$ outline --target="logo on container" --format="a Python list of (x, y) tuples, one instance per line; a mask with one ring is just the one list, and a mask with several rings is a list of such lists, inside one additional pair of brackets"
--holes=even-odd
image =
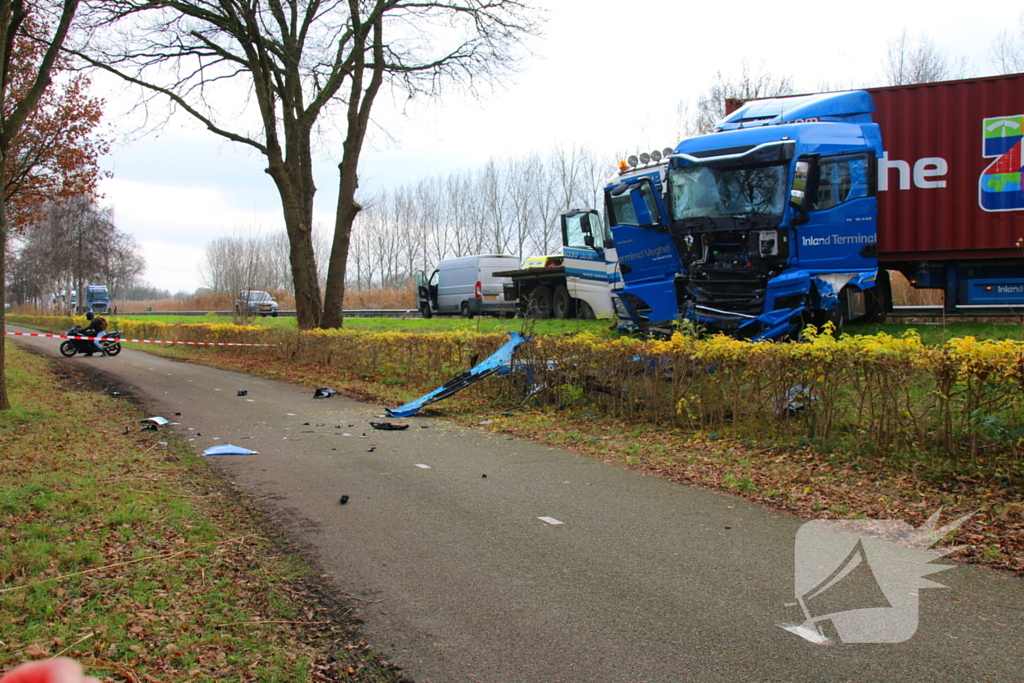
[(1022, 175), (1022, 139), (1024, 139), (1024, 115), (1016, 115), (983, 119), (983, 158), (998, 157), (984, 171), (979, 180), (979, 204), (985, 211), (1007, 211), (1024, 209), (1024, 192), (1021, 181)]
[(949, 569), (953, 565), (937, 565), (930, 562), (962, 547), (931, 548), (934, 544), (952, 532), (972, 515), (966, 515), (940, 528), (936, 527), (941, 510), (934, 513), (918, 530), (902, 520), (815, 520), (803, 524), (797, 534), (795, 544), (795, 603), (787, 603), (791, 607), (799, 605), (805, 620), (799, 624), (779, 624), (784, 629), (817, 644), (846, 643), (900, 643), (913, 636), (918, 626), (919, 589), (945, 587), (923, 577)]

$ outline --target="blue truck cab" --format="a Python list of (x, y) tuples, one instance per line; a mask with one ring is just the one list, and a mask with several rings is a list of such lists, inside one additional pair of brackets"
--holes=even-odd
[(642, 174), (606, 187), (606, 203), (622, 269), (624, 286), (615, 305), (622, 327), (667, 333), (680, 321), (691, 321), (706, 330), (754, 340), (779, 338), (799, 332), (807, 324), (836, 323), (870, 312), (869, 292), (878, 274), (876, 226), (877, 159), (883, 154), (880, 130), (870, 117), (874, 108), (869, 93), (859, 91), (750, 102), (720, 122), (715, 132), (683, 140), (669, 155), (662, 175)]

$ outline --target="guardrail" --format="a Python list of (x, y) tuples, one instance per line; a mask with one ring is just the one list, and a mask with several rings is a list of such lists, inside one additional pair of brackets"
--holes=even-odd
[(945, 311), (943, 305), (925, 305), (921, 306), (894, 306), (891, 316), (895, 318), (913, 317), (918, 318), (943, 318), (962, 319), (966, 318), (995, 317), (1011, 318), (1019, 320), (1024, 318), (1024, 306), (1016, 305), (995, 306), (991, 305), (967, 305), (957, 306), (954, 311)]

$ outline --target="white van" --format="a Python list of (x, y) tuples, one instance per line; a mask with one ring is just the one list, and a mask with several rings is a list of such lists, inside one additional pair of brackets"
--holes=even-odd
[(516, 301), (506, 302), (504, 294), (504, 285), (512, 281), (508, 278), (493, 277), (494, 272), (519, 268), (518, 257), (503, 255), (475, 255), (441, 261), (428, 279), (422, 270), (416, 272), (417, 306), (425, 319), (436, 315), (449, 315), (460, 314), (464, 317), (471, 318), (476, 315), (513, 315), (516, 310)]

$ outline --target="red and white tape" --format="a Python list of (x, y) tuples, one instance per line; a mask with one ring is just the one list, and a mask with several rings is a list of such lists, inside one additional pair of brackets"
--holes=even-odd
[[(174, 341), (118, 338), (105, 337), (104, 339), (111, 341), (115, 339), (119, 342), (132, 342), (158, 344), (208, 345), (219, 346), (242, 346), (265, 347), (275, 346), (278, 344), (256, 343), (236, 343), (214, 342)], [(7, 331), (6, 334), (10, 335), (53, 338), (88, 340), (95, 340), (95, 337), (38, 333), (29, 333), (13, 332)]]

